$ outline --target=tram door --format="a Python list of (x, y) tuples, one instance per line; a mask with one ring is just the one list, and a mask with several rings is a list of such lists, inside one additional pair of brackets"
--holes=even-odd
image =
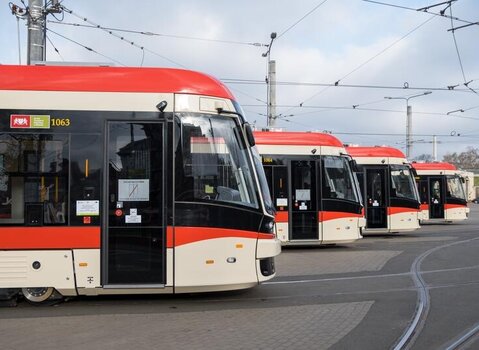
[(164, 197), (164, 125), (159, 122), (108, 122), (108, 134), (106, 158), (107, 221), (104, 226), (103, 241), (103, 285), (121, 285), (126, 287), (161, 286), (165, 284), (165, 254)]
[(444, 207), (445, 191), (443, 182), (443, 178), (439, 177), (429, 177), (429, 218), (434, 219), (440, 219), (444, 218)]
[(319, 176), (318, 169), (315, 161), (291, 161), (291, 196), (292, 200), (290, 226), (290, 240), (319, 240), (318, 221), (318, 217), (319, 213), (318, 209), (316, 193), (317, 176)]
[(386, 189), (387, 167), (382, 168), (366, 168), (365, 178), (366, 196), (366, 228), (387, 228), (387, 204)]

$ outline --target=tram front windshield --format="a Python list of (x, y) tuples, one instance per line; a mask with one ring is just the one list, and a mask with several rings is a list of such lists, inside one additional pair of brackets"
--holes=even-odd
[(256, 147), (251, 148), (254, 163), (257, 173), (265, 207), (266, 210), (269, 214), (274, 215), (276, 211), (273, 204), (269, 190), (268, 183), (264, 172), (261, 158)]
[(237, 118), (202, 114), (185, 113), (175, 117), (176, 150), (176, 171), (175, 184), (176, 200), (181, 201), (208, 202), (221, 202), (255, 208), (259, 208), (258, 199), (252, 168), (248, 155), (248, 150)]
[(417, 194), (416, 187), (412, 173), (408, 167), (404, 165), (391, 165), (391, 175), (392, 197), (403, 198), (412, 200), (419, 201), (418, 192)]
[(447, 176), (447, 196), (461, 199), (466, 200), (466, 198), (462, 182), (460, 177), (456, 176)]
[(360, 201), (358, 197), (352, 172), (347, 158), (338, 156), (324, 156), (323, 158), (325, 182), (323, 188), (323, 198), (340, 199), (358, 202)]

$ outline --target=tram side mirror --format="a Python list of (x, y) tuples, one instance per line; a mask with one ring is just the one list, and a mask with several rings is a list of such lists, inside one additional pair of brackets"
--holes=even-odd
[(244, 129), (246, 136), (248, 142), (251, 147), (255, 146), (255, 141), (253, 133), (253, 131), (250, 124), (248, 123), (244, 123)]
[(163, 113), (168, 104), (167, 101), (164, 100), (160, 102), (156, 105), (156, 107), (161, 113)]
[(353, 172), (360, 172), (359, 168), (356, 161), (357, 160), (351, 159), (350, 158), (349, 163), (351, 168)]
[(409, 168), (415, 178), (419, 177), (418, 176), (416, 169), (412, 167)]
[(460, 177), (461, 182), (464, 183), (466, 182), (464, 177)]

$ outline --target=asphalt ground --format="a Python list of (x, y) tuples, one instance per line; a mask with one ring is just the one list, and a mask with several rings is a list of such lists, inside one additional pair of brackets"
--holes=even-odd
[[(20, 301), (17, 307), (0, 308), (0, 349), (24, 349), (32, 346), (36, 349), (58, 348), (81, 349), (241, 349), (382, 349), (399, 348), (422, 349), (479, 349), (479, 205), (471, 204), (471, 218), (461, 223), (438, 225), (426, 225), (416, 232), (404, 234), (367, 237), (356, 243), (339, 246), (307, 248), (285, 248), (277, 260), (277, 277), (269, 282), (247, 291), (170, 296), (129, 296), (77, 297), (54, 306), (36, 307)], [(427, 306), (418, 318), (417, 327), (410, 327), (420, 307), (420, 295), (427, 296)], [(418, 286), (417, 275), (424, 281), (424, 287)], [(408, 329), (412, 335), (402, 344)]]

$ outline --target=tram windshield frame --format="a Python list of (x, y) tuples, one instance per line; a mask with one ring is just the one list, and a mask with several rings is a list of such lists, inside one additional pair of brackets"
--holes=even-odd
[(355, 179), (347, 157), (341, 156), (326, 155), (321, 156), (323, 167), (323, 199), (330, 199), (343, 200), (357, 203), (361, 203), (361, 198), (358, 193), (357, 182)]
[(406, 199), (415, 201), (420, 202), (420, 200), (413, 174), (410, 167), (406, 165), (390, 165), (391, 191), (391, 197)]
[(254, 176), (254, 165), (251, 160), (242, 131), (241, 124), (236, 116), (227, 117), (210, 114), (184, 112), (175, 114), (176, 157), (175, 196), (177, 201), (197, 202), (234, 205), (255, 209), (260, 209), (260, 199)]
[(463, 184), (461, 178), (457, 175), (447, 175), (446, 177), (447, 189), (447, 197), (457, 198), (462, 200), (466, 200), (466, 196), (464, 190)]

